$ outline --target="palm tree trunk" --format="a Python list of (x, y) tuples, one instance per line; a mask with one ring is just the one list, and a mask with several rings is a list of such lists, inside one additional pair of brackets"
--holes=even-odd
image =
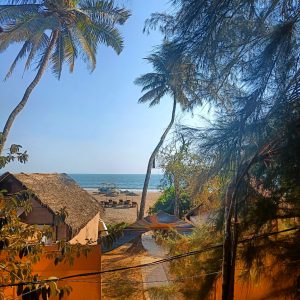
[(7, 138), (14, 121), (18, 114), (22, 111), (26, 104), (32, 92), (41, 79), (43, 74), (46, 70), (49, 59), (50, 59), (51, 53), (54, 47), (57, 40), (59, 34), (58, 30), (54, 30), (52, 34), (49, 46), (41, 64), (41, 65), (34, 79), (27, 88), (24, 94), (22, 99), (14, 109), (9, 116), (4, 127), (1, 138), (0, 143), (0, 155), (2, 154)]
[(147, 171), (144, 183), (141, 201), (140, 205), (140, 209), (138, 219), (142, 219), (144, 216), (145, 211), (145, 207), (147, 192), (149, 183), (154, 159), (163, 143), (168, 133), (173, 125), (175, 119), (176, 107), (176, 100), (174, 96), (172, 115), (171, 120), (168, 126), (161, 137), (159, 142), (155, 148), (149, 159), (147, 169)]

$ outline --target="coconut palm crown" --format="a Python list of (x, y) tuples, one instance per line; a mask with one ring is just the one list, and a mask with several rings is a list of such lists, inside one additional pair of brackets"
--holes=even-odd
[(119, 31), (114, 26), (118, 24), (124, 24), (130, 14), (126, 9), (115, 7), (114, 1), (84, 0), (14, 0), (7, 1), (8, 5), (0, 5), (0, 26), (3, 31), (0, 35), (0, 53), (13, 43), (22, 43), (23, 45), (7, 74), (7, 77), (11, 75), (18, 61), (27, 56), (25, 67), (27, 70), (33, 63), (37, 61), (37, 69), (39, 68), (51, 42), (55, 39), (53, 50), (50, 56), (50, 61), (52, 69), (55, 75), (60, 78), (64, 61), (68, 63), (70, 71), (73, 71), (76, 58), (80, 56), (83, 60), (87, 62), (91, 71), (96, 67), (96, 55), (98, 43), (102, 43), (113, 48), (119, 54), (123, 47), (123, 41)]
[(102, 43), (113, 48), (119, 54), (123, 47), (123, 40), (116, 26), (124, 24), (130, 14), (128, 10), (116, 7), (113, 1), (87, 0), (10, 0), (4, 5), (0, 5), (0, 52), (5, 51), (12, 43), (21, 43), (22, 46), (10, 68), (6, 76), (7, 79), (12, 73), (18, 61), (26, 57), (25, 69), (28, 69), (33, 63), (37, 63), (37, 73), (33, 80), (27, 88), (21, 100), (8, 117), (2, 132), (0, 132), (0, 155), (2, 152), (10, 130), (17, 116), (24, 108), (32, 92), (41, 79), (49, 64), (51, 65), (53, 73), (60, 78), (64, 62), (68, 62), (70, 71), (73, 71), (76, 58), (79, 56), (87, 63), (91, 71), (95, 70), (96, 62), (96, 54), (98, 45)]
[(188, 57), (182, 55), (174, 43), (169, 42), (165, 42), (159, 50), (145, 58), (152, 66), (153, 72), (142, 75), (135, 80), (135, 84), (142, 86), (142, 93), (145, 93), (139, 100), (140, 103), (149, 102), (149, 107), (159, 104), (161, 100), (164, 96), (169, 95), (179, 103), (183, 109), (191, 109), (195, 99), (197, 98), (196, 93), (198, 86), (196, 70), (195, 66), (191, 62)]

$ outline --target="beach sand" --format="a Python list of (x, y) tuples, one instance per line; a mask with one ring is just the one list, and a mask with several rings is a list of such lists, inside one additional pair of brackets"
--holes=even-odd
[[(137, 216), (137, 208), (121, 208), (105, 208), (105, 211), (101, 215), (102, 220), (107, 224), (114, 224), (124, 222), (130, 224), (135, 223)], [(161, 194), (161, 192), (155, 191), (148, 191), (147, 194), (145, 211), (145, 215), (147, 215), (149, 209), (157, 200)], [(138, 209), (140, 206), (141, 196), (142, 192), (135, 192), (139, 196), (128, 196), (127, 199), (134, 201), (138, 203)], [(103, 201), (107, 200), (105, 195), (100, 195), (93, 191), (88, 191), (93, 197), (99, 201)], [(112, 200), (119, 201), (119, 199), (127, 200), (125, 194), (121, 194), (116, 197), (110, 197)]]

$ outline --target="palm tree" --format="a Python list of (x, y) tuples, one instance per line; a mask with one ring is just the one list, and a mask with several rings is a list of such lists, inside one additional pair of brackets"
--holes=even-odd
[(189, 100), (191, 95), (195, 96), (194, 92), (197, 87), (195, 66), (194, 66), (187, 57), (183, 57), (175, 44), (171, 43), (165, 42), (159, 50), (145, 59), (152, 64), (154, 71), (143, 75), (134, 80), (136, 84), (142, 86), (142, 92), (145, 92), (143, 96), (139, 99), (139, 103), (150, 102), (149, 106), (151, 107), (160, 103), (161, 100), (164, 96), (169, 95), (173, 98), (173, 107), (170, 122), (162, 135), (157, 145), (149, 158), (143, 189), (138, 219), (142, 219), (144, 215), (146, 198), (148, 186), (151, 174), (151, 170), (155, 160), (155, 158), (174, 122), (175, 118), (177, 102), (179, 103), (183, 109), (191, 108), (191, 101)]
[(102, 43), (113, 48), (118, 54), (122, 51), (123, 45), (123, 41), (118, 29), (114, 26), (124, 24), (130, 14), (126, 9), (116, 7), (113, 1), (87, 0), (10, 0), (7, 5), (0, 5), (0, 51), (5, 51), (12, 43), (23, 43), (22, 47), (8, 71), (6, 78), (10, 76), (19, 60), (27, 57), (25, 65), (26, 70), (32, 65), (33, 61), (37, 61), (37, 72), (35, 77), (26, 90), (22, 99), (10, 114), (7, 120), (3, 130), (0, 134), (0, 155), (15, 119), (25, 106), (32, 92), (41, 79), (47, 68), (48, 63), (50, 63), (54, 74), (59, 80), (63, 67), (63, 63), (68, 63), (70, 72), (73, 72), (75, 61), (79, 55), (87, 64), (92, 72), (95, 68), (96, 64), (96, 54), (98, 45)]

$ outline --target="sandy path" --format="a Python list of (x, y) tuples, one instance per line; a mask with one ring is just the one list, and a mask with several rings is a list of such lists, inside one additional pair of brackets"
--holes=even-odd
[[(116, 207), (118, 208), (105, 208), (104, 214), (101, 214), (101, 218), (103, 219), (106, 224), (114, 224), (124, 222), (130, 224), (135, 223), (137, 216), (137, 208), (122, 208)], [(149, 191), (147, 194), (145, 211), (147, 215), (149, 209), (157, 200), (162, 193), (155, 191)], [(136, 192), (137, 196), (128, 196), (127, 199), (137, 202), (139, 207), (141, 199), (141, 192)], [(104, 201), (108, 199), (105, 195), (94, 194), (96, 192), (89, 191), (93, 196), (93, 197), (99, 201)], [(125, 194), (120, 194), (119, 196), (111, 198), (112, 200), (119, 201), (119, 199), (127, 200)]]
[[(144, 293), (146, 300), (156, 300), (155, 297), (148, 292), (148, 289), (154, 287), (160, 287), (167, 286), (169, 282), (168, 283), (168, 278), (164, 268), (163, 264), (156, 265), (142, 268), (142, 272), (143, 282), (145, 292)], [(142, 236), (142, 243), (148, 255), (146, 255), (141, 259), (141, 263), (143, 264), (155, 261), (155, 260), (163, 258), (167, 256), (167, 251), (161, 246), (156, 243), (150, 231)]]

